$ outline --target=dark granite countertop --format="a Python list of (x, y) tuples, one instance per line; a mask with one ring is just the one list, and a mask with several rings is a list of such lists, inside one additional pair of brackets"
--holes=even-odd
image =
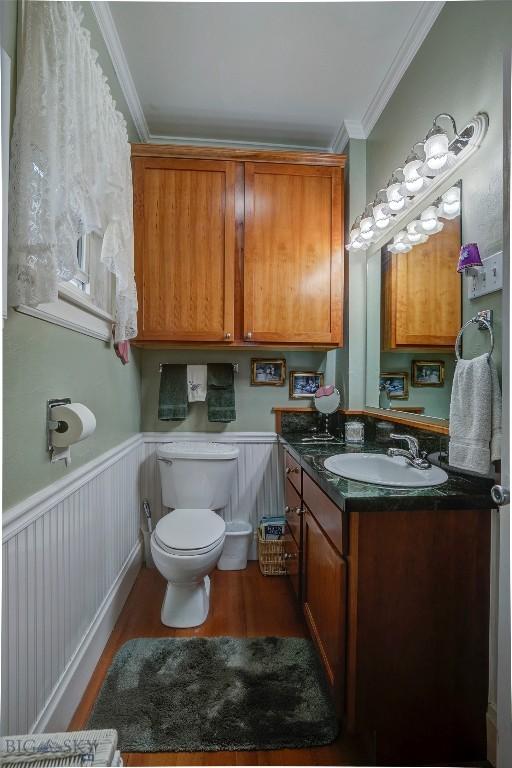
[(370, 441), (365, 441), (364, 445), (346, 445), (340, 442), (325, 444), (303, 443), (303, 437), (311, 437), (311, 433), (288, 433), (279, 436), (279, 440), (288, 447), (291, 454), (304, 470), (326, 493), (337, 506), (348, 511), (380, 510), (473, 509), (477, 508), (489, 509), (493, 506), (490, 495), (492, 481), (486, 478), (467, 477), (450, 471), (448, 481), (440, 486), (421, 488), (398, 488), (382, 486), (345, 479), (326, 470), (322, 463), (327, 457), (337, 454), (359, 452), (385, 453), (388, 446)]

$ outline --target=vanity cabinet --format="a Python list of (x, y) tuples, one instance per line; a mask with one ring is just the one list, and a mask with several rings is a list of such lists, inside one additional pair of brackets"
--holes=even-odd
[(387, 351), (410, 349), (453, 348), (457, 334), (462, 323), (461, 275), (456, 271), (460, 249), (460, 219), (445, 221), (443, 230), (423, 244), (416, 245), (409, 253), (395, 254), (383, 251), (382, 266), (382, 347)]
[[(289, 527), (287, 551), (297, 556), (289, 564), (290, 579), (326, 675), (344, 728), (364, 742), (372, 763), (377, 765), (456, 764), (485, 759), (489, 645), (490, 509), (453, 508), (420, 508), (411, 498), (411, 509), (406, 508), (403, 498), (381, 506), (369, 495), (367, 509), (359, 495), (356, 509), (341, 508), (328, 496), (306, 469), (300, 467), (301, 484), (296, 473), (285, 476), (286, 502), (302, 503), (300, 536)], [(284, 466), (301, 466), (285, 447)], [(300, 564), (300, 581), (298, 585), (297, 559)]]
[(338, 711), (342, 713), (344, 693), (343, 681), (345, 662), (345, 636), (347, 565), (343, 558), (334, 548), (310, 510), (306, 506), (304, 514), (303, 543), (303, 579), (302, 590), (303, 612), (312, 637), (320, 656), (330, 685), (335, 695), (335, 700)]
[(342, 344), (343, 290), (343, 156), (324, 153), (264, 152), (155, 145), (132, 145), (134, 197), (135, 267), (139, 306), (137, 343), (201, 343), (214, 346), (245, 346), (282, 344), (333, 347)]

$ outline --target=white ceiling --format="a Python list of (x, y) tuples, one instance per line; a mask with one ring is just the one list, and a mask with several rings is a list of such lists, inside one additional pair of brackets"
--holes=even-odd
[(144, 142), (152, 140), (268, 144), (341, 150), (349, 135), (360, 139), (368, 134), (444, 3), (426, 2), (240, 3), (109, 2), (93, 4), (135, 122)]

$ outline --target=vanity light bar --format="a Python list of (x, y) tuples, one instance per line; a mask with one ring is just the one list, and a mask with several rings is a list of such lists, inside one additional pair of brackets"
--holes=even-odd
[[(433, 123), (424, 140), (415, 143), (409, 152), (403, 166), (394, 170), (385, 189), (379, 190), (372, 204), (368, 204), (363, 214), (356, 219), (351, 228), (347, 250), (367, 250), (371, 245), (377, 247), (390, 239), (385, 230), (396, 226), (412, 212), (421, 212), (423, 234), (431, 234), (443, 227), (438, 218), (456, 218), (457, 200), (445, 197), (453, 188), (442, 194), (440, 199), (422, 211), (419, 206), (428, 196), (442, 188), (448, 177), (478, 149), (487, 131), (489, 120), (487, 113), (480, 112), (458, 133), (454, 118), (448, 113), (441, 113), (434, 118)], [(448, 129), (439, 123), (450, 122), (453, 138), (449, 140)], [(395, 239), (401, 236), (401, 242), (405, 242), (403, 233), (399, 232)], [(436, 215), (430, 208), (436, 206)], [(460, 193), (458, 209), (460, 213)]]

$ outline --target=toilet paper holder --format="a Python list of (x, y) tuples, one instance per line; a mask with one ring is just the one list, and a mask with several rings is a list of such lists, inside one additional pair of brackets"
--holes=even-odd
[(54, 448), (52, 438), (52, 431), (65, 432), (68, 428), (68, 424), (64, 421), (58, 421), (52, 418), (52, 407), (71, 404), (71, 398), (56, 398), (47, 400), (47, 444), (49, 452), (53, 454)]

